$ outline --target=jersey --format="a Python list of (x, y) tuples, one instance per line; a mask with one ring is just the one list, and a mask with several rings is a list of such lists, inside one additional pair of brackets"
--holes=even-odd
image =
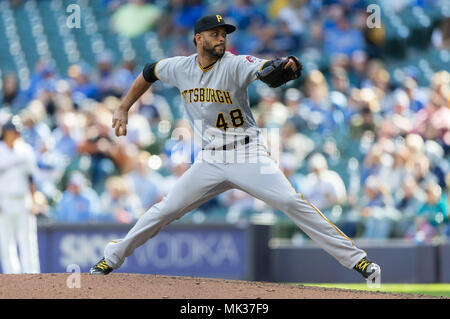
[(217, 150), (234, 143), (247, 144), (257, 152), (259, 149), (266, 150), (260, 139), (260, 131), (256, 124), (250, 108), (247, 90), (248, 86), (256, 79), (256, 74), (268, 60), (260, 59), (252, 56), (236, 55), (226, 51), (223, 56), (210, 66), (204, 68), (199, 64), (196, 53), (188, 57), (180, 56), (159, 60), (152, 68), (153, 74), (144, 68), (143, 76), (147, 81), (160, 80), (164, 83), (179, 89), (186, 112), (187, 117), (193, 129), (196, 145), (205, 151)]

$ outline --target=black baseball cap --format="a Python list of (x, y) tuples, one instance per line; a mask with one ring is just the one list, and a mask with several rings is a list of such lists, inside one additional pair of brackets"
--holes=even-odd
[(237, 28), (233, 25), (225, 23), (224, 18), (220, 15), (216, 14), (218, 15), (207, 15), (200, 18), (196, 21), (194, 30), (195, 34), (218, 27), (224, 27), (227, 34), (234, 32)]

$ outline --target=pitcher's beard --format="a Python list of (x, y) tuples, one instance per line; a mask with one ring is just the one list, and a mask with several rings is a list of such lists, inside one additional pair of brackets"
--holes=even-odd
[(203, 50), (205, 53), (211, 57), (218, 59), (219, 59), (223, 56), (225, 52), (225, 48), (222, 49), (221, 47), (215, 47), (209, 48), (211, 47), (205, 48), (204, 46)]

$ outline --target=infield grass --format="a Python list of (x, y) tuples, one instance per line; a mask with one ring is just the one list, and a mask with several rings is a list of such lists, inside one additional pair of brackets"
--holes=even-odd
[(331, 288), (352, 289), (358, 290), (373, 291), (389, 292), (396, 293), (402, 293), (419, 294), (437, 296), (450, 297), (450, 284), (409, 284), (387, 283), (382, 283), (379, 289), (368, 288), (365, 283), (322, 283), (318, 284), (312, 283), (305, 283), (301, 285), (307, 286), (311, 286)]

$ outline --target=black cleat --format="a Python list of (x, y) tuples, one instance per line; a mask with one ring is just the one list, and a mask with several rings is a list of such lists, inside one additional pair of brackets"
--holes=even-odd
[(113, 268), (106, 264), (105, 258), (103, 257), (102, 259), (93, 266), (91, 268), (89, 272), (92, 275), (106, 275), (113, 271)]
[(354, 267), (354, 269), (358, 272), (366, 279), (372, 280), (372, 282), (377, 282), (378, 279), (381, 275), (381, 269), (379, 265), (368, 260), (367, 257), (363, 257)]

